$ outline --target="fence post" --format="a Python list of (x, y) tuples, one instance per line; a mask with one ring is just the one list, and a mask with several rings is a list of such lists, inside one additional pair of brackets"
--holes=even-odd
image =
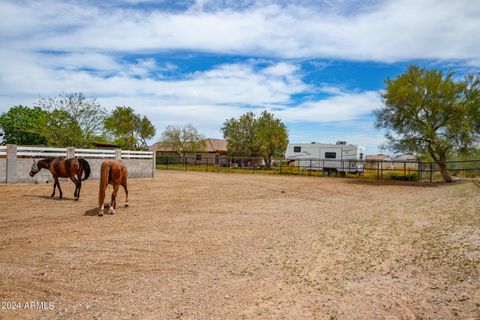
[(208, 172), (208, 156), (206, 156), (205, 159), (205, 171)]
[(153, 150), (152, 153), (153, 160), (152, 169), (152, 178), (156, 177), (155, 176), (156, 170), (156, 150)]
[(312, 168), (312, 161), (310, 158), (310, 165), (309, 176), (311, 176)]
[(75, 158), (75, 147), (67, 147), (67, 158)]
[(377, 175), (377, 180), (379, 180), (379, 162), (377, 162), (377, 174), (376, 177)]
[(6, 169), (6, 183), (8, 184), (17, 182), (17, 145), (9, 144), (7, 144), (7, 148)]
[(168, 170), (169, 158), (168, 154), (165, 158), (166, 158), (166, 163), (165, 161), (166, 166), (166, 170)]
[(115, 149), (115, 160), (121, 160), (122, 156), (121, 155), (121, 149)]

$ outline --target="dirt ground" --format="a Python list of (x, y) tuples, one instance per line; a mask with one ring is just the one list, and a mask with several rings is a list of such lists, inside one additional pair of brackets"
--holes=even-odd
[[(98, 181), (85, 181), (80, 201), (73, 201), (73, 183), (62, 182), (66, 199), (50, 198), (52, 185), (0, 185), (0, 298), (2, 302), (1, 319), (33, 318), (106, 319), (480, 319), (480, 188), (471, 183), (429, 186), (380, 183), (337, 178), (330, 178), (189, 172), (158, 171), (155, 180), (130, 180), (130, 208), (119, 208), (115, 215), (95, 216)], [(124, 192), (119, 191), (119, 206), (124, 204)]]

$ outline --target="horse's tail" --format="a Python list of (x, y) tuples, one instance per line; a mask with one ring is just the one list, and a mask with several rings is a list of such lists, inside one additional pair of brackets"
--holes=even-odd
[(81, 177), (81, 181), (87, 180), (89, 178), (91, 171), (90, 165), (89, 164), (87, 160), (83, 159), (79, 159), (80, 170), (84, 169), (84, 176), (82, 179)]
[(101, 208), (104, 202), (105, 197), (105, 193), (109, 182), (111, 167), (110, 163), (106, 161), (102, 163), (101, 168), (100, 176), (99, 193), (99, 208)]

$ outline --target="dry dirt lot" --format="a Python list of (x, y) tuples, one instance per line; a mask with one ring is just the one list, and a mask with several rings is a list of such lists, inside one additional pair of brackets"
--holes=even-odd
[[(52, 185), (0, 185), (0, 298), (2, 302), (1, 319), (31, 318), (112, 319), (480, 319), (480, 188), (471, 183), (430, 186), (390, 184), (333, 178), (158, 171), (155, 180), (130, 180), (130, 208), (120, 208), (115, 215), (95, 216), (97, 181), (86, 181), (80, 202), (72, 201), (73, 183), (62, 182), (66, 200), (50, 199)], [(24, 309), (24, 303), (31, 301), (53, 303), (53, 310)], [(9, 306), (6, 302), (19, 302), (22, 310), (4, 310)], [(121, 190), (118, 203), (123, 206), (124, 194)]]

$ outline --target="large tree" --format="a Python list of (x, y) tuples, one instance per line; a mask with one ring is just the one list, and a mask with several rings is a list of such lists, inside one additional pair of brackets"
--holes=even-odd
[(270, 168), (272, 159), (274, 157), (283, 157), (288, 144), (288, 132), (286, 127), (280, 119), (276, 119), (273, 114), (266, 111), (263, 111), (258, 119), (258, 139), (260, 147), (260, 152), (264, 159), (268, 168)]
[(46, 111), (38, 107), (34, 108), (19, 105), (11, 108), (0, 116), (0, 126), (4, 132), (4, 136), (3, 138), (5, 143), (23, 145), (28, 145), (47, 144), (47, 139), (37, 132), (32, 132), (32, 128), (36, 126), (36, 124), (42, 121), (46, 115)]
[(104, 122), (104, 126), (108, 133), (110, 133), (118, 144), (120, 144), (123, 148), (132, 149), (136, 148), (137, 141), (136, 138), (136, 132), (140, 118), (134, 111), (133, 108), (125, 106), (117, 106), (110, 115), (106, 118)]
[(382, 95), (384, 107), (376, 111), (376, 127), (386, 129), (386, 137), (388, 141), (385, 147), (397, 152), (422, 153), (428, 153), (440, 169), (444, 182), (452, 182), (447, 167), (447, 158), (450, 153), (459, 150), (465, 151), (478, 141), (480, 118), (480, 80), (478, 76), (469, 75), (463, 80), (456, 80), (452, 72), (444, 73), (440, 70), (429, 70), (413, 65), (408, 67), (405, 73), (394, 79), (386, 79), (386, 89)]
[(147, 140), (152, 138), (156, 135), (156, 130), (154, 126), (149, 119), (145, 116), (144, 116), (139, 119), (139, 121), (137, 125), (137, 131), (139, 144), (140, 148), (146, 149), (148, 145), (147, 144)]
[(186, 155), (189, 153), (194, 153), (198, 151), (202, 151), (205, 147), (204, 136), (198, 133), (198, 129), (189, 124), (184, 127), (172, 126), (168, 126), (162, 133), (162, 140), (164, 145), (174, 150), (182, 157), (182, 161), (185, 162), (186, 160)]
[(236, 156), (253, 157), (260, 156), (260, 146), (258, 134), (258, 122), (254, 113), (248, 112), (237, 118), (232, 118), (225, 121), (221, 130), (227, 142), (228, 153)]
[[(61, 143), (75, 143), (74, 146), (81, 147), (89, 147), (94, 137), (102, 133), (104, 120), (107, 114), (106, 109), (102, 107), (94, 98), (90, 99), (86, 97), (81, 93), (70, 93), (64, 94), (57, 97), (40, 99), (35, 105), (51, 113), (50, 126), (56, 123), (55, 117), (61, 116), (60, 122), (67, 120), (66, 114), (70, 120), (69, 127), (76, 129), (70, 132), (70, 135), (76, 134), (76, 136), (65, 137), (61, 136)], [(47, 130), (52, 130), (55, 128), (50, 128)]]
[(263, 157), (267, 167), (270, 167), (272, 158), (276, 156), (283, 156), (288, 143), (288, 134), (286, 126), (282, 123), (280, 119), (276, 119), (273, 114), (263, 110), (258, 119), (253, 112), (248, 112), (239, 117), (238, 119), (232, 118), (225, 121), (221, 129), (224, 137), (227, 141), (228, 150), (229, 154), (238, 156), (259, 157)]
[(104, 121), (104, 126), (107, 133), (123, 148), (131, 149), (140, 148), (146, 148), (148, 139), (150, 139), (155, 135), (156, 131), (154, 126), (146, 116), (141, 117), (140, 115), (135, 113), (133, 108), (125, 106), (117, 106), (112, 112)]

